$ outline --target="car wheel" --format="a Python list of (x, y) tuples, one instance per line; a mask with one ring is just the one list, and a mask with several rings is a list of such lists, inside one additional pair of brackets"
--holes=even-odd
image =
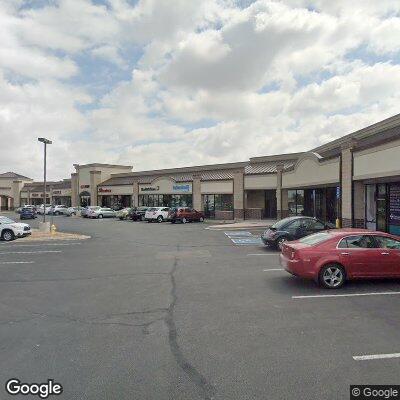
[(59, 212), (55, 212), (54, 214), (55, 216), (59, 216), (61, 214)]
[(341, 287), (345, 283), (346, 277), (345, 271), (343, 267), (337, 264), (329, 264), (324, 266), (321, 270), (319, 274), (319, 281), (320, 285), (328, 289), (336, 289)]
[(163, 223), (163, 218), (161, 215), (157, 217), (157, 222), (161, 223), (162, 221)]
[(188, 222), (186, 218), (184, 216), (181, 221), (182, 221), (183, 224), (186, 224)]
[(284, 243), (287, 242), (287, 238), (286, 237), (282, 237), (278, 239), (276, 243), (277, 248), (281, 251)]
[(140, 215), (140, 220), (143, 221), (145, 220), (145, 218), (143, 214), (141, 217)]
[(102, 219), (103, 217), (102, 213), (101, 215), (100, 213), (98, 216), (99, 219)]
[(204, 218), (202, 217), (200, 217), (199, 220), (199, 222), (204, 222)]
[(15, 239), (15, 236), (13, 231), (8, 229), (6, 229), (2, 232), (2, 236), (1, 236), (4, 241), (11, 241)]
[(124, 218), (122, 217), (118, 217), (120, 218), (118, 219), (122, 221)]
[(176, 220), (171, 220), (171, 223), (174, 224), (175, 224)]

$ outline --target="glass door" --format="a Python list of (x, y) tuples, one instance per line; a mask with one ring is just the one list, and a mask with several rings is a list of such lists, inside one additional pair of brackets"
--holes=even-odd
[(370, 230), (376, 230), (376, 185), (374, 184), (369, 184), (371, 185), (366, 185), (366, 198), (365, 203), (366, 211), (365, 209), (366, 215), (366, 228)]
[(215, 218), (215, 196), (213, 195), (204, 195), (203, 200), (204, 209), (204, 213), (206, 218)]
[(376, 217), (376, 222), (377, 230), (385, 232), (387, 231), (387, 185), (385, 184), (378, 184), (377, 186)]

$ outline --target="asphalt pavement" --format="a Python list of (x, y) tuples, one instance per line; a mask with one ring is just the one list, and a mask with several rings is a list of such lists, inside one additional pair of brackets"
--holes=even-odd
[[(64, 390), (59, 399), (222, 399), (348, 399), (350, 384), (399, 384), (400, 360), (395, 354), (400, 353), (400, 286), (398, 281), (370, 281), (349, 283), (339, 291), (328, 291), (317, 287), (314, 282), (292, 277), (280, 268), (277, 252), (256, 243), (231, 240), (238, 237), (226, 231), (207, 230), (204, 223), (183, 224), (155, 223), (56, 217), (58, 230), (91, 235), (91, 240), (0, 243), (0, 386), (14, 376), (25, 382), (43, 382), (50, 378), (62, 384)], [(243, 238), (258, 238), (261, 229), (243, 230)], [(0, 388), (0, 398), (27, 398), (9, 395)], [(394, 355), (389, 358), (367, 359), (367, 355)]]

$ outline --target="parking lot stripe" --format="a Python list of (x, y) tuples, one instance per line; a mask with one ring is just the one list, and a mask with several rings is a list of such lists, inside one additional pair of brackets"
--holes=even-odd
[(264, 269), (263, 272), (276, 271), (282, 271), (285, 269), (279, 268), (274, 268), (272, 269)]
[(0, 262), (0, 264), (31, 264), (36, 262), (33, 261), (8, 261), (4, 262)]
[(400, 353), (394, 353), (390, 354), (381, 354), (369, 355), (357, 356), (353, 356), (353, 359), (357, 361), (373, 360), (380, 359), (385, 359), (400, 358)]
[(275, 255), (279, 255), (279, 253), (249, 253), (251, 254), (247, 254), (247, 256), (266, 256)]
[(66, 246), (77, 245), (81, 245), (81, 243), (49, 243), (47, 244), (9, 244), (9, 246), (13, 248), (16, 247), (33, 247), (50, 246)]
[(310, 295), (296, 296), (292, 296), (292, 299), (299, 299), (318, 298), (323, 298), (344, 297), (349, 297), (364, 296), (368, 296), (389, 295), (399, 295), (400, 293), (399, 291), (395, 292), (395, 291), (391, 292), (380, 292), (360, 293), (339, 294), (325, 295)]
[(0, 256), (2, 254), (28, 254), (45, 253), (60, 253), (63, 251), (57, 250), (39, 250), (37, 251), (25, 251), (7, 252), (0, 252)]

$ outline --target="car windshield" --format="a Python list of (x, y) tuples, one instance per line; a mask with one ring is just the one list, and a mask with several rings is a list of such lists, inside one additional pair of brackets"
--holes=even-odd
[(146, 211), (155, 211), (158, 209), (156, 208), (150, 208)]
[(323, 242), (329, 239), (332, 236), (327, 232), (321, 232), (319, 233), (313, 234), (305, 237), (299, 240), (300, 243), (311, 245), (315, 245)]
[(281, 229), (287, 225), (290, 222), (294, 220), (292, 217), (287, 217), (289, 218), (285, 218), (277, 222), (273, 225), (272, 224), (271, 229), (277, 230)]
[(15, 223), (15, 221), (7, 217), (0, 217), (0, 223), (7, 224)]

